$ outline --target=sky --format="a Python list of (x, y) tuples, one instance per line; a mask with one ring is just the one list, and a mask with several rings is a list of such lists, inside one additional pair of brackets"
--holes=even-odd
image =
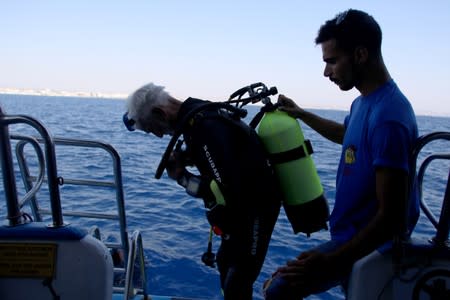
[(375, 17), (383, 31), (383, 56), (390, 74), (411, 102), (417, 114), (450, 115), (450, 0), (423, 1), (411, 0), (348, 1), (324, 0), (271, 1), (219, 0), (200, 1), (190, 0), (130, 0), (126, 1), (80, 0), (38, 0), (0, 0), (0, 88), (47, 89), (80, 92), (117, 93), (127, 95), (149, 81), (164, 86), (174, 98), (184, 99), (190, 96), (215, 101), (225, 101), (236, 89), (261, 81), (269, 87), (276, 86), (279, 92), (293, 99), (304, 108), (321, 108), (348, 109), (352, 101), (358, 94), (358, 90), (343, 92), (324, 76), (321, 47), (315, 45), (314, 40), (320, 25), (340, 12), (350, 8), (364, 10)]

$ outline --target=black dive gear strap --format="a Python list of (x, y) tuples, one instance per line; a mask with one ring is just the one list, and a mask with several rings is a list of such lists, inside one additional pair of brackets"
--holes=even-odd
[[(302, 158), (312, 154), (314, 153), (310, 140), (304, 140), (304, 143), (305, 149), (302, 145), (298, 147), (284, 152), (276, 153), (269, 154), (269, 158), (272, 164), (279, 164)], [(306, 152), (305, 150), (306, 147)]]
[(235, 116), (239, 118), (245, 118), (247, 114), (247, 110), (233, 106), (227, 103), (221, 102), (206, 102), (190, 111), (179, 123), (163, 155), (155, 174), (155, 179), (160, 179), (166, 167), (167, 162), (174, 147), (186, 126), (191, 119), (198, 113), (207, 110), (215, 110), (224, 109), (229, 111)]

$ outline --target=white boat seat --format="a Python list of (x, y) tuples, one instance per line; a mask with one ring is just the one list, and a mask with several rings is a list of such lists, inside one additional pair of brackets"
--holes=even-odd
[(113, 264), (109, 251), (104, 244), (82, 230), (71, 226), (66, 226), (55, 228), (49, 227), (45, 224), (36, 222), (11, 227), (7, 226), (0, 227), (0, 299), (4, 300), (33, 299), (47, 299), (51, 300), (60, 299), (68, 300), (91, 299), (112, 299)]

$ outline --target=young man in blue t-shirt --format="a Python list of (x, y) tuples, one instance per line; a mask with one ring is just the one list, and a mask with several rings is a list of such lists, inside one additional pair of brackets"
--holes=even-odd
[[(409, 172), (408, 163), (411, 150), (418, 135), (416, 119), (411, 105), (392, 79), (384, 63), (381, 52), (381, 29), (373, 17), (362, 11), (350, 9), (329, 20), (321, 27), (315, 41), (322, 46), (323, 60), (325, 64), (324, 74), (342, 90), (346, 91), (356, 88), (361, 94), (352, 103), (349, 114), (343, 124), (328, 120), (306, 111), (295, 104), (292, 100), (280, 94), (279, 101), (281, 108), (292, 116), (300, 119), (326, 138), (343, 146), (337, 175), (335, 204), (329, 220), (331, 236), (331, 240), (310, 251), (301, 253), (298, 257), (276, 271), (266, 286), (266, 299), (298, 300), (311, 294), (323, 292), (332, 287), (344, 283), (350, 272), (354, 262), (391, 241), (395, 235), (404, 230), (401, 216), (405, 215), (405, 210), (409, 210), (408, 230), (412, 230), (417, 221), (419, 209), (417, 196), (407, 203)], [(410, 202), (410, 207), (404, 207)]]

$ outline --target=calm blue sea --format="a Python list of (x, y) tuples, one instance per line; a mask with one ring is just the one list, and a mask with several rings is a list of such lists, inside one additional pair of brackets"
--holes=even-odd
[[(207, 246), (209, 227), (204, 216), (202, 201), (190, 197), (174, 182), (168, 179), (165, 174), (159, 181), (154, 178), (155, 171), (168, 142), (168, 138), (161, 139), (139, 132), (130, 133), (124, 127), (121, 120), (125, 107), (125, 102), (120, 100), (12, 95), (0, 95), (0, 104), (8, 114), (23, 114), (32, 116), (43, 122), (54, 137), (61, 137), (100, 140), (114, 146), (121, 155), (129, 233), (135, 230), (141, 230), (148, 264), (147, 271), (149, 278), (148, 286), (152, 294), (171, 295), (209, 299), (221, 299), (217, 270), (204, 266), (200, 259)], [(254, 287), (254, 299), (261, 299), (261, 285), (278, 266), (293, 258), (300, 252), (320, 243), (328, 237), (328, 232), (315, 233), (309, 239), (304, 235), (294, 235), (283, 211), (277, 223), (263, 269)], [(111, 180), (111, 161), (99, 151), (90, 152), (57, 147), (59, 176), (71, 176), (72, 172), (91, 178)], [(312, 141), (315, 152), (313, 157), (331, 208), (334, 200), (335, 176), (340, 148), (324, 139), (303, 124), (304, 136)], [(79, 189), (68, 185), (62, 185), (61, 192), (64, 209), (85, 206), (103, 212), (114, 210), (112, 201), (115, 195), (106, 190)], [(424, 196), (434, 212), (439, 211), (449, 170), (449, 163), (432, 163), (424, 188)], [(436, 131), (450, 131), (450, 117), (418, 116), (420, 135)], [(414, 235), (425, 238), (433, 237), (434, 231), (427, 219), (422, 216)], [(347, 112), (331, 110), (315, 110), (320, 116), (342, 121)], [(337, 288), (323, 294), (312, 296), (307, 299), (343, 299), (342, 292)], [(36, 132), (21, 125), (11, 126), (11, 133)], [(102, 233), (106, 238), (114, 234), (116, 226), (108, 223)], [(444, 150), (445, 145), (437, 143), (425, 149), (427, 151)], [(5, 213), (4, 201), (0, 201), (0, 218), (4, 221)], [(250, 116), (257, 112), (257, 107), (248, 107)], [(0, 199), (4, 200), (3, 184), (1, 180), (0, 189)], [(213, 240), (214, 251), (219, 246), (219, 238)], [(43, 196), (42, 206), (47, 205)], [(96, 223), (89, 221), (88, 227)], [(19, 180), (17, 186), (23, 188)]]

